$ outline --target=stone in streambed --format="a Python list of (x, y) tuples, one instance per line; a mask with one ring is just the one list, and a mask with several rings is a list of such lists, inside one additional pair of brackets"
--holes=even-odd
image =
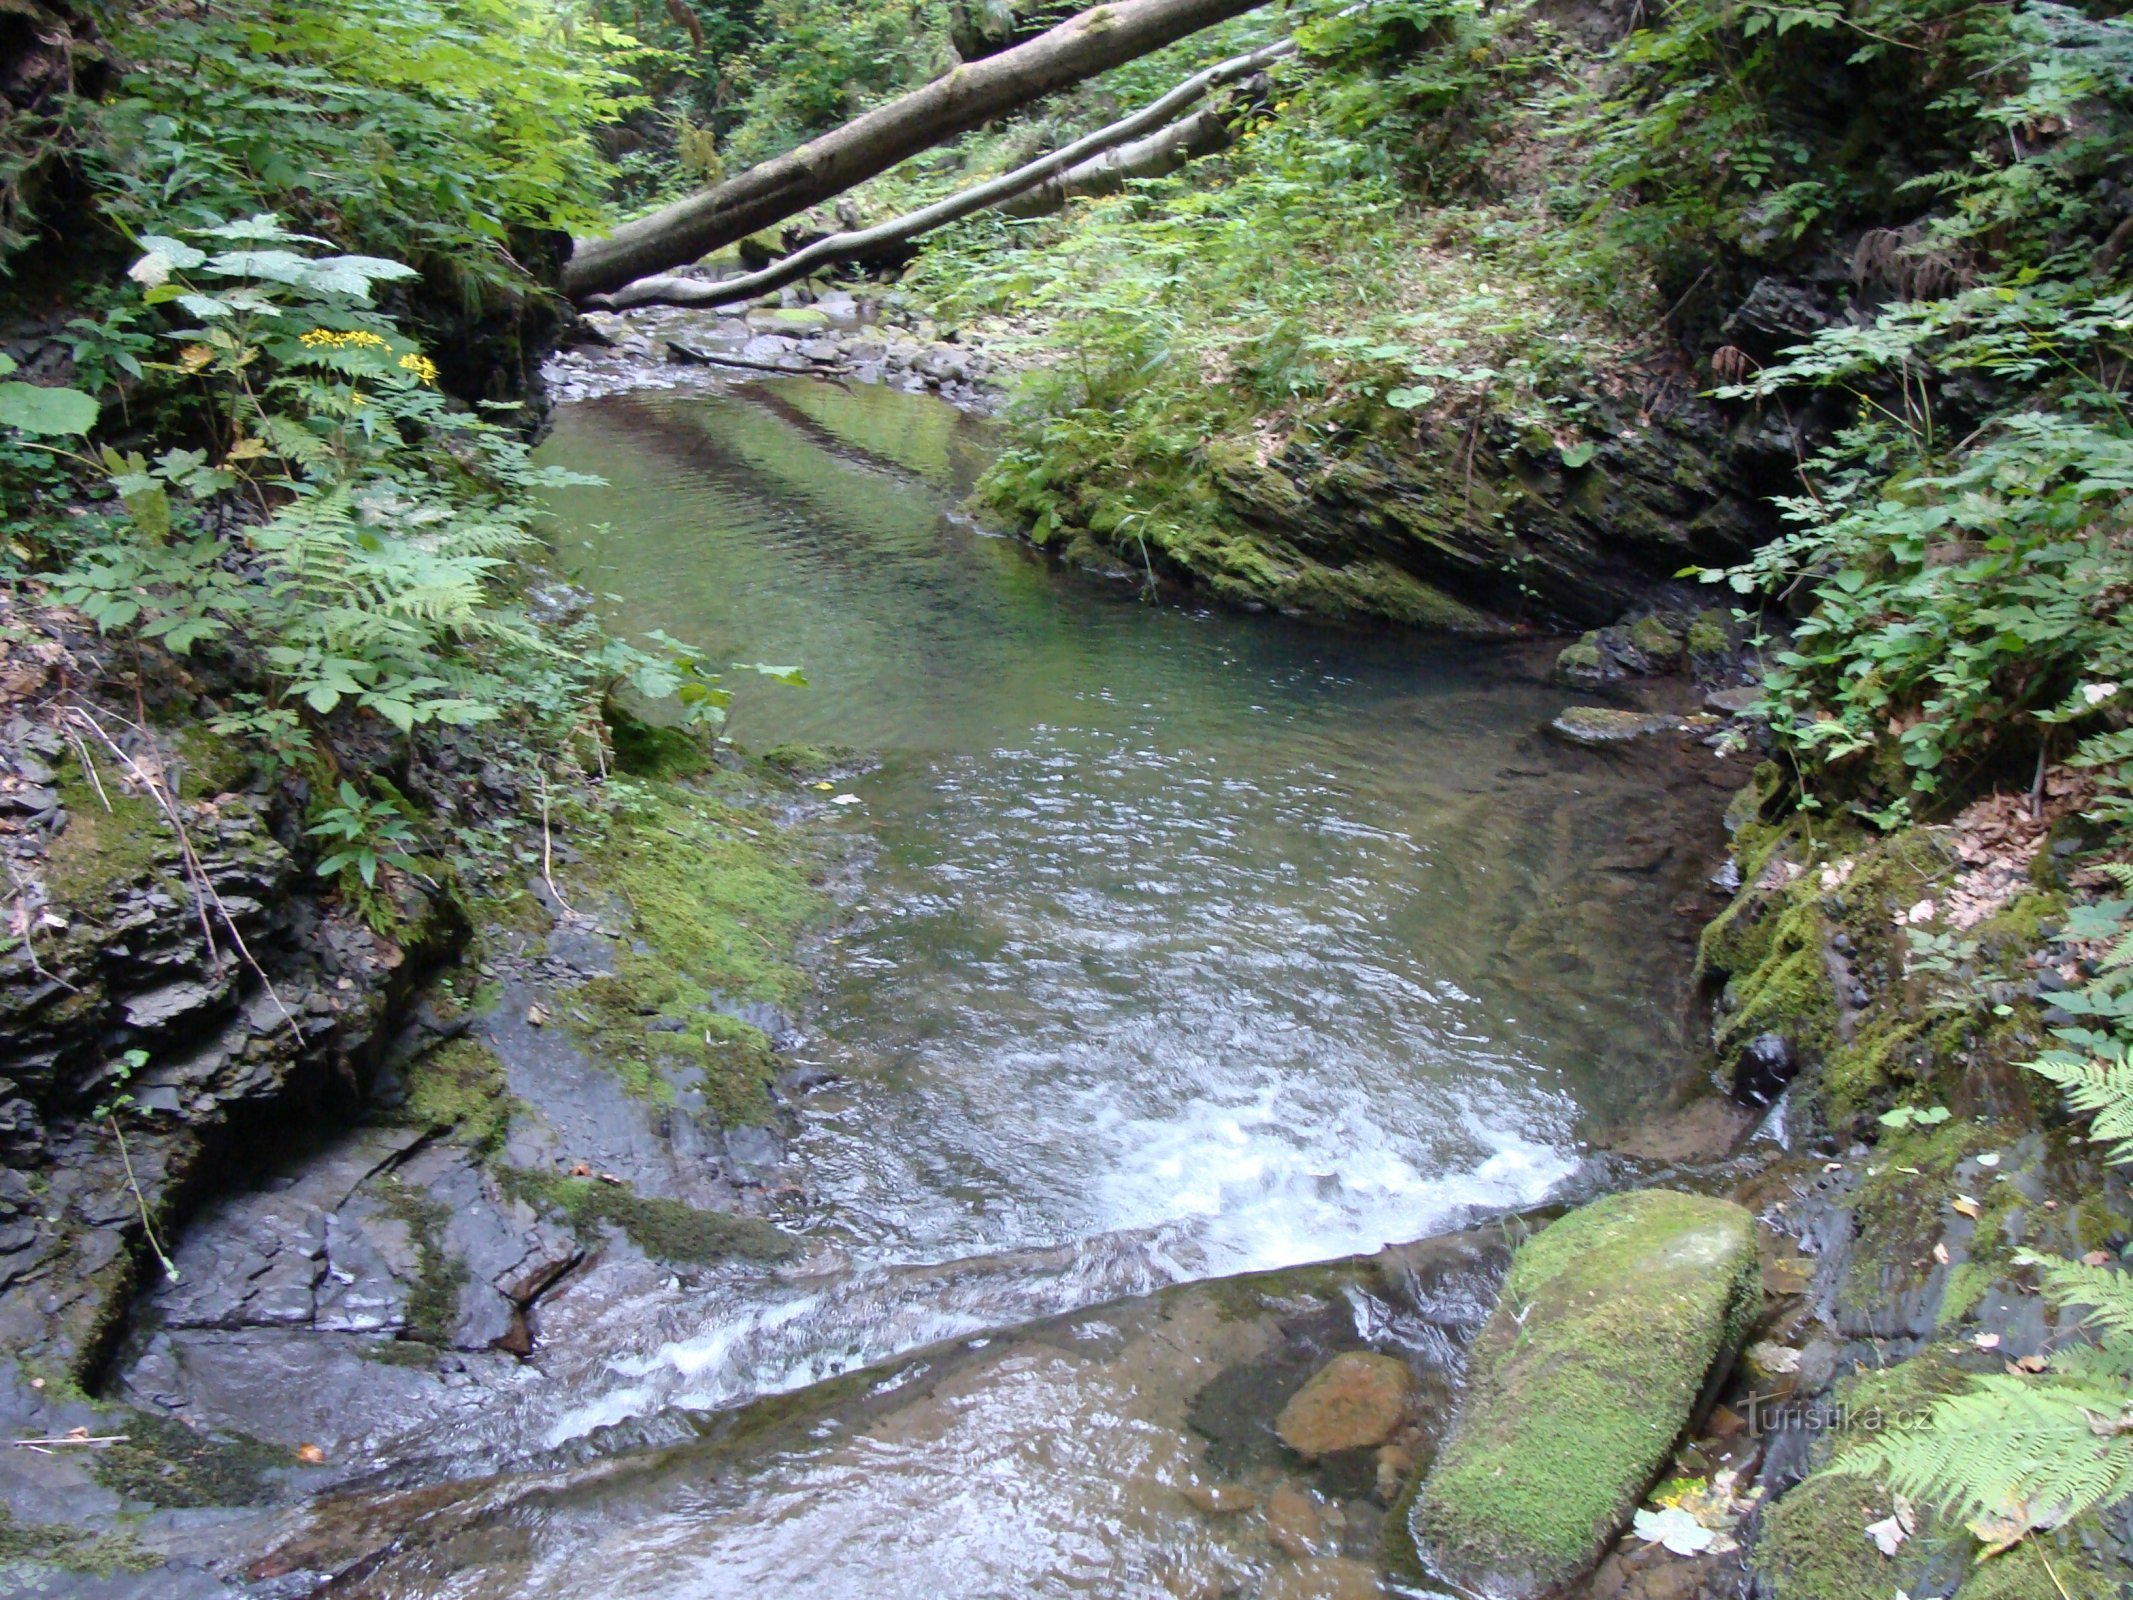
[(1437, 1575), (1470, 1590), (1516, 1600), (1551, 1592), (1587, 1571), (1624, 1527), (1717, 1373), (1728, 1364), (1761, 1304), (1754, 1218), (1731, 1202), (1662, 1191), (1642, 1191), (1606, 1197), (1559, 1220), (1519, 1248), (1493, 1314), (1471, 1349), (1469, 1389), (1456, 1427), (1416, 1500), (1407, 1525), (1424, 1560)]
[(1276, 1432), (1284, 1444), (1309, 1460), (1343, 1450), (1373, 1448), (1388, 1441), (1403, 1423), (1415, 1383), (1407, 1364), (1394, 1357), (1364, 1352), (1341, 1353), (1312, 1376), (1283, 1407), (1276, 1420)]
[(1549, 725), (1549, 731), (1572, 743), (1588, 747), (1618, 744), (1670, 730), (1680, 725), (1675, 717), (1658, 713), (1644, 713), (1598, 707), (1576, 706), (1566, 710)]

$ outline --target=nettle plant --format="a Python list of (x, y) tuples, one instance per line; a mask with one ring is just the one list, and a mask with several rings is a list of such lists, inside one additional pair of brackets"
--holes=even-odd
[(165, 334), (175, 356), (153, 370), (200, 384), (209, 398), (209, 447), (123, 455), (106, 445), (101, 460), (124, 517), (112, 517), (59, 578), (62, 597), (107, 631), (127, 630), (181, 655), (210, 640), (257, 652), (267, 689), (221, 723), (221, 731), (254, 736), (283, 759), (312, 750), (320, 720), (345, 706), (381, 718), (403, 733), (427, 724), (466, 724), (500, 716), (499, 658), (546, 648), (525, 621), (491, 592), (500, 566), (529, 541), (527, 489), (565, 476), (535, 469), (504, 431), (451, 407), (434, 388), (435, 365), (371, 303), (372, 285), (413, 276), (410, 268), (381, 258), (316, 252), (321, 242), (260, 216), (175, 238), (151, 235), (130, 274), (149, 306), (169, 306), (190, 320)]

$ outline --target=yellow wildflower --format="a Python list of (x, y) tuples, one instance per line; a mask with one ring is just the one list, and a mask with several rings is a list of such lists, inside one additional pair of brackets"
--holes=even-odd
[(425, 385), (434, 386), (438, 375), (438, 369), (433, 361), (418, 353), (411, 352), (401, 356), (397, 363), (400, 368), (409, 372)]
[(311, 348), (336, 348), (363, 347), (390, 350), (389, 342), (381, 336), (366, 330), (332, 331), (321, 328), (314, 328), (300, 336), (300, 343)]

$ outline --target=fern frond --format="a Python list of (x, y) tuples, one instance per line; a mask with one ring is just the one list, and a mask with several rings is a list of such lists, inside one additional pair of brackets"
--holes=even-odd
[(2123, 1336), (2133, 1336), (2133, 1275), (2109, 1265), (2091, 1265), (2026, 1250), (2016, 1253), (2015, 1264), (2038, 1270), (2042, 1292), (2056, 1305), (2090, 1307), (2084, 1324)]
[(2093, 1507), (2133, 1494), (2133, 1415), (2124, 1386), (2057, 1376), (2039, 1379), (1987, 1375), (1968, 1391), (1939, 1401), (1918, 1427), (1891, 1429), (1846, 1451), (1827, 1470), (1847, 1475), (1883, 1474), (1895, 1491), (1938, 1506), (1961, 1519), (2015, 1517), (2033, 1527), (2054, 1527)]
[(2092, 1117), (2091, 1140), (2111, 1145), (2107, 1158), (2115, 1163), (2133, 1162), (2133, 1062), (2123, 1041), (2113, 1041), (2098, 1054), (2086, 1058), (2066, 1052), (2051, 1052), (2023, 1065), (2060, 1086), (2070, 1109)]

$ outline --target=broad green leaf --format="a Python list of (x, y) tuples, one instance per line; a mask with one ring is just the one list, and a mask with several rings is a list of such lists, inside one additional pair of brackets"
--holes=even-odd
[(99, 403), (91, 396), (74, 388), (38, 385), (15, 381), (0, 383), (0, 424), (26, 434), (51, 437), (84, 435), (93, 428), (99, 416)]

